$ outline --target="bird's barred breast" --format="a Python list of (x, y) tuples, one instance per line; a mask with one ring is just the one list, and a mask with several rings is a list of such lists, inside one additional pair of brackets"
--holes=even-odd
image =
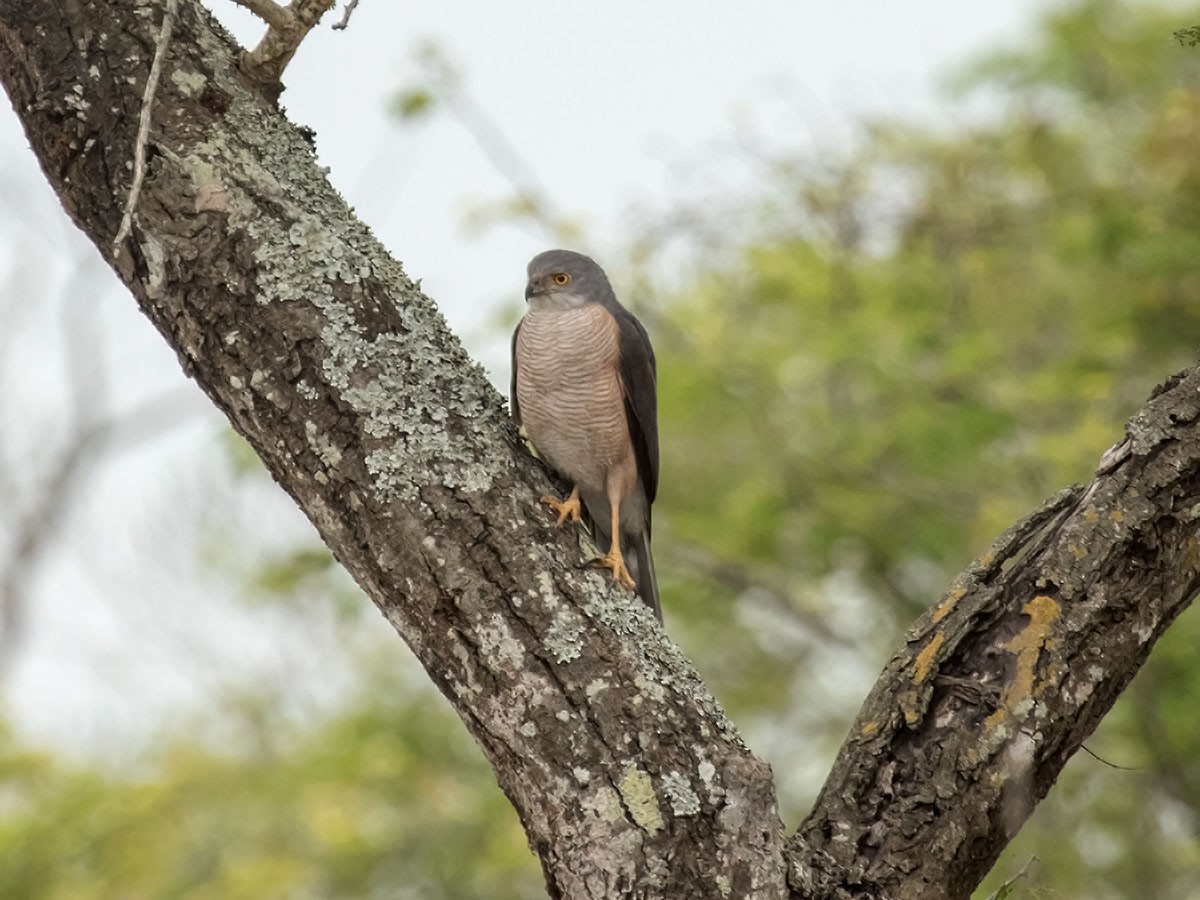
[(517, 393), (523, 426), (542, 458), (586, 491), (602, 491), (610, 468), (631, 461), (632, 452), (619, 373), (619, 332), (614, 318), (600, 305), (592, 305), (570, 310), (529, 310), (523, 320), (516, 341)]

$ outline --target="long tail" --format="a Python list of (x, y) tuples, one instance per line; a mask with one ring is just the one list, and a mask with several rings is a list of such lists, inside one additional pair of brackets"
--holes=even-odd
[(637, 593), (651, 608), (660, 624), (663, 619), (650, 538), (650, 530), (647, 526), (633, 542), (633, 558), (628, 561), (634, 564), (629, 566), (630, 572), (636, 583)]

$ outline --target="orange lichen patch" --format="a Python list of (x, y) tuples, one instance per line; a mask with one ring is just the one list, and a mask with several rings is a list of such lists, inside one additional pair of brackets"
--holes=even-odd
[(933, 622), (940, 622), (954, 607), (957, 603), (966, 593), (966, 589), (961, 587), (956, 587), (947, 592), (947, 593), (932, 615)]
[(1122, 510), (1114, 510), (1110, 515), (1111, 520), (1116, 523), (1120, 523), (1124, 521), (1125, 516)]
[(1022, 611), (1029, 619), (1029, 623), (1005, 645), (1005, 649), (1017, 657), (1016, 673), (1005, 687), (999, 708), (985, 720), (985, 727), (994, 727), (1016, 711), (1020, 706), (1029, 702), (1033, 698), (1036, 668), (1042, 649), (1053, 644), (1049, 636), (1053, 624), (1062, 613), (1059, 604), (1048, 596), (1038, 595), (1024, 605)]
[(919, 684), (924, 682), (930, 673), (936, 653), (945, 641), (945, 635), (938, 631), (916, 657), (914, 668), (914, 683)]
[(1099, 519), (1099, 515), (1094, 508), (1088, 507), (1084, 512), (1084, 518), (1087, 523), (1092, 524), (1096, 523)]
[(995, 558), (992, 552), (989, 551), (982, 554), (978, 557), (977, 562), (980, 566), (985, 567), (989, 566), (993, 563)]
[(1193, 536), (1187, 540), (1182, 549), (1181, 557), (1181, 561), (1186, 570), (1193, 572), (1200, 571), (1200, 537)]
[(994, 728), (1001, 724), (1007, 718), (1009, 714), (1007, 709), (1001, 707), (996, 710), (985, 719), (984, 727), (989, 730)]
[(1085, 548), (1077, 544), (1072, 543), (1068, 547), (1069, 550), (1076, 559), (1081, 560), (1086, 557), (1087, 553)]
[(870, 737), (874, 735), (878, 732), (879, 726), (878, 722), (874, 721), (868, 721), (861, 726), (860, 733), (863, 737)]

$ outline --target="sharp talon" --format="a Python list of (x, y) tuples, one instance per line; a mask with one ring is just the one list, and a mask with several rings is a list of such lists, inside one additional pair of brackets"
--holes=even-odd
[(606, 556), (595, 560), (592, 564), (597, 567), (607, 568), (612, 572), (614, 579), (623, 587), (629, 590), (635, 590), (635, 583), (627, 569), (618, 550), (615, 554), (611, 552)]
[(576, 522), (581, 522), (581, 507), (577, 491), (573, 491), (567, 500), (561, 502), (547, 495), (541, 497), (540, 502), (551, 508), (557, 515), (556, 527), (560, 527), (568, 520)]

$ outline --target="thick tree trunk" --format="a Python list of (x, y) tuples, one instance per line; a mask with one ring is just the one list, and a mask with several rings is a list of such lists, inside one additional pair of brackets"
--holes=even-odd
[(181, 0), (152, 112), (147, 171), (130, 237), (112, 250), (131, 182), (142, 98), (164, 10), (160, 3), (7, 0), (0, 4), (0, 74), (50, 182), (75, 222), (104, 254), (192, 375), (306, 512), (337, 556), (402, 635), (475, 735), (518, 811), (553, 892), (563, 897), (716, 894), (723, 883), (739, 895), (781, 896), (783, 839), (769, 767), (750, 753), (689, 665), (635, 600), (586, 567), (575, 537), (556, 533), (536, 499), (552, 487), (521, 446), (500, 399), (434, 309), (328, 184), (304, 138), (238, 70), (237, 48), (194, 0)]
[(1070, 494), (1002, 539), (915, 628), (864, 706), (814, 813), (786, 846), (768, 767), (748, 751), (714, 700), (641, 604), (586, 567), (575, 536), (555, 531), (535, 499), (550, 486), (517, 438), (499, 399), (424, 296), (329, 187), (304, 139), (238, 69), (237, 48), (195, 0), (181, 0), (152, 111), (145, 178), (129, 236), (113, 249), (133, 176), (139, 115), (164, 8), (156, 1), (0, 0), (0, 75), (53, 189), (179, 355), (181, 363), (246, 438), (419, 658), (481, 745), (525, 826), (554, 897), (965, 897), (1194, 591), (1197, 583), (1200, 374), (1190, 373), (1152, 400), (1088, 492)]

